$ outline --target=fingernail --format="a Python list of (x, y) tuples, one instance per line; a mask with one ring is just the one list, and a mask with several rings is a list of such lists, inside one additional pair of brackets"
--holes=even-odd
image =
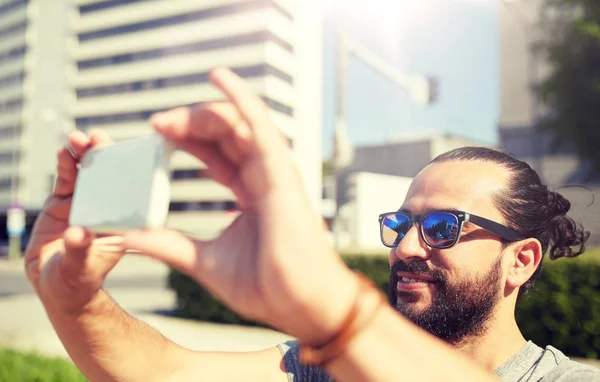
[(160, 112), (151, 116), (150, 121), (153, 124), (155, 128), (159, 129), (163, 129), (167, 127), (169, 123), (169, 117), (168, 113), (164, 112)]
[(83, 246), (88, 244), (92, 239), (92, 235), (86, 230), (81, 227), (71, 226), (64, 232), (63, 236), (66, 242), (71, 246)]

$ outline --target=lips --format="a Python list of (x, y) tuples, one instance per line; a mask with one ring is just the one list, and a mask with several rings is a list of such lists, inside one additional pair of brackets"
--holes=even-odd
[(429, 276), (422, 274), (411, 273), (403, 272), (399, 272), (397, 275), (397, 280), (396, 288), (398, 292), (407, 291), (413, 291), (421, 289), (426, 289), (435, 282), (435, 279)]
[(398, 272), (397, 274), (398, 280), (400, 280), (408, 282), (421, 282), (425, 283), (434, 282), (435, 280), (433, 277), (423, 274), (404, 272)]

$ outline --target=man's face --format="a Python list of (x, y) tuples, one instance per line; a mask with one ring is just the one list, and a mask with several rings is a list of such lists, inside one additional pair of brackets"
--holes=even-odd
[[(465, 223), (458, 243), (451, 248), (441, 250), (428, 247), (419, 236), (417, 225), (412, 227), (396, 248), (390, 250), (390, 300), (402, 314), (418, 325), (449, 343), (456, 344), (468, 338), (480, 335), (486, 330), (486, 324), (493, 315), (494, 308), (502, 296), (504, 281), (502, 266), (502, 243), (497, 236), (473, 224)], [(492, 195), (505, 187), (507, 172), (497, 165), (479, 162), (456, 161), (429, 165), (413, 181), (401, 210), (413, 214), (423, 214), (433, 210), (451, 209), (464, 211), (503, 223), (504, 219), (494, 205)]]

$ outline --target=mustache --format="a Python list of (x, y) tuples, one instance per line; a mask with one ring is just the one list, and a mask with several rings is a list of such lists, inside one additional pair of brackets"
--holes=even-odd
[(433, 269), (428, 265), (426, 261), (422, 260), (418, 260), (407, 263), (402, 260), (398, 260), (391, 266), (390, 271), (390, 275), (393, 280), (397, 279), (397, 272), (404, 272), (416, 274), (432, 278), (436, 281), (445, 281), (446, 279), (445, 274), (441, 270), (437, 269)]

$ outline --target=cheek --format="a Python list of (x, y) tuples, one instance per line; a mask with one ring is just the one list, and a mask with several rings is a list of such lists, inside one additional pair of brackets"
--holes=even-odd
[(447, 250), (440, 257), (440, 262), (439, 266), (446, 270), (453, 280), (458, 280), (487, 274), (490, 270), (492, 266), (497, 266), (498, 257), (502, 251), (502, 245), (495, 241), (487, 241), (481, 240), (469, 242), (460, 243), (454, 247)]
[(429, 262), (436, 268), (441, 269), (447, 272), (451, 272), (457, 266), (457, 262), (460, 262), (460, 251), (456, 251), (456, 246), (449, 249), (439, 250), (435, 249), (431, 249), (431, 254), (429, 258)]
[(432, 264), (446, 271), (451, 280), (456, 278), (459, 279), (478, 274), (488, 269), (497, 257), (498, 252), (486, 245), (482, 243), (467, 242), (461, 243), (449, 249), (440, 251), (439, 255), (432, 256)]

